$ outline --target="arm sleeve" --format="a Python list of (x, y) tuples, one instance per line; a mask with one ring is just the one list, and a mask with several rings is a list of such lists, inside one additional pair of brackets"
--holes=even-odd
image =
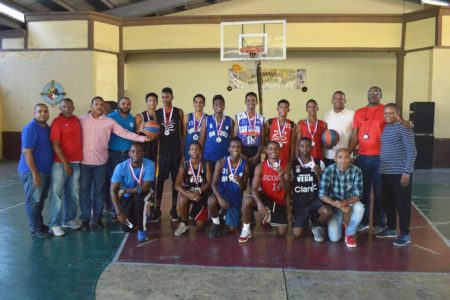
[(352, 124), (352, 128), (359, 128), (358, 115), (359, 115), (358, 111), (354, 113), (353, 118)]
[(331, 173), (331, 168), (327, 168), (322, 176), (320, 184), (319, 195), (319, 197), (326, 196), (324, 195), (328, 196), (329, 195), (329, 191), (331, 179), (330, 175)]
[(114, 120), (112, 119), (110, 119), (112, 123), (112, 132), (121, 137), (125, 139), (134, 141), (139, 142), (145, 142), (145, 137), (143, 136), (141, 136), (133, 132), (129, 131), (125, 129), (121, 126)]
[(56, 121), (54, 121), (51, 126), (50, 129), (50, 139), (52, 142), (55, 141), (61, 141), (61, 130)]
[(118, 164), (115, 168), (113, 174), (111, 178), (111, 182), (114, 183), (118, 183), (122, 182), (123, 172), (122, 164)]
[(359, 168), (357, 169), (356, 170), (354, 176), (354, 180), (353, 184), (354, 188), (353, 192), (353, 196), (357, 196), (362, 197), (363, 193), (363, 183), (362, 172)]
[(22, 141), (22, 148), (27, 149), (33, 149), (36, 147), (37, 139), (37, 134), (33, 131), (32, 126), (27, 126), (23, 129), (21, 137)]
[(145, 167), (145, 171), (143, 179), (143, 181), (148, 181), (153, 182), (155, 178), (155, 163), (152, 161), (146, 161)]
[(405, 149), (406, 153), (406, 160), (404, 166), (405, 167), (403, 173), (405, 174), (409, 174), (413, 173), (415, 160), (417, 154), (414, 137), (412, 130), (404, 127), (400, 125), (402, 143)]

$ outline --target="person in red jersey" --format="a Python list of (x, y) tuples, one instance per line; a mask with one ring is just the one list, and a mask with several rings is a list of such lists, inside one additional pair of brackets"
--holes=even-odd
[(306, 104), (306, 110), (308, 114), (307, 119), (298, 121), (297, 130), (297, 140), (296, 144), (298, 145), (299, 140), (303, 137), (309, 138), (312, 142), (312, 146), (311, 153), (312, 157), (320, 160), (324, 159), (323, 151), (322, 136), (323, 132), (327, 130), (327, 125), (324, 121), (317, 119), (317, 113), (319, 109), (318, 104), (314, 99), (309, 99)]

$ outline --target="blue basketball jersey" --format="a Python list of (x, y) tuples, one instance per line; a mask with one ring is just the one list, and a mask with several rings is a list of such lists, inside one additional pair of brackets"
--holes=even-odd
[[(232, 119), (229, 117), (224, 115), (224, 121), (219, 137), (218, 135), (218, 131), (216, 127), (216, 122), (213, 114), (207, 117), (206, 130), (206, 134), (204, 146), (203, 157), (204, 160), (216, 162), (220, 159), (228, 154), (228, 149), (231, 137), (232, 137), (231, 127), (232, 125)], [(220, 137), (220, 141), (216, 140)]]
[(259, 147), (262, 141), (262, 135), (264, 128), (264, 117), (258, 114), (256, 114), (253, 118), (249, 120), (246, 112), (241, 112), (236, 115), (236, 122), (235, 126), (238, 126), (238, 133), (237, 135), (241, 140), (244, 146), (253, 147)]
[[(230, 173), (227, 161), (227, 155), (224, 159), (224, 163), (219, 180), (218, 187), (219, 192), (223, 198), (227, 201), (230, 206), (236, 208), (240, 208), (242, 204), (243, 195), (243, 191), (241, 190), (240, 185), (236, 182), (230, 179)], [(246, 161), (242, 160), (237, 170), (231, 169), (233, 173), (241, 177), (244, 175)]]
[[(193, 112), (188, 115), (188, 119), (186, 133), (184, 147), (184, 154), (185, 160), (190, 160), (189, 149), (190, 144), (194, 141), (199, 142), (200, 138), (201, 124), (199, 124), (200, 119), (199, 121), (195, 120), (195, 116)], [(204, 121), (205, 123), (208, 116), (209, 115), (205, 114), (202, 120), (202, 124)], [(197, 131), (195, 131), (196, 126), (197, 127)]]

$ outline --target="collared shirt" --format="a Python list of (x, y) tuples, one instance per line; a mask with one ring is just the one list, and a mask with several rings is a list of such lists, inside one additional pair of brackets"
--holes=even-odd
[[(116, 183), (121, 183), (121, 187), (125, 189), (129, 189), (134, 188), (139, 184), (134, 177), (138, 179), (141, 171), (141, 167), (137, 168), (132, 167), (133, 172), (134, 176), (131, 174), (130, 165), (130, 158), (120, 163), (116, 166), (111, 179), (111, 182)], [(149, 159), (143, 158), (143, 170), (141, 186), (145, 182), (150, 182), (154, 181), (155, 175), (155, 163)]]
[[(81, 127), (79, 119), (73, 115), (67, 119), (64, 115), (60, 113), (59, 116), (54, 119), (50, 127), (50, 141), (59, 141), (63, 153), (68, 162), (81, 162), (83, 157), (82, 156), (82, 146)], [(55, 162), (61, 162), (59, 158), (55, 152), (54, 159)]]
[[(135, 118), (129, 113), (125, 119), (118, 111), (114, 111), (107, 115), (107, 116), (111, 118), (117, 122), (121, 126), (129, 131), (135, 132)], [(116, 134), (112, 133), (109, 143), (109, 150), (116, 151), (125, 151), (130, 149), (132, 141), (122, 138)]]
[(363, 189), (363, 185), (362, 172), (359, 168), (354, 165), (350, 164), (347, 170), (343, 172), (339, 170), (336, 164), (332, 164), (326, 168), (321, 178), (321, 181), (319, 193), (319, 198), (325, 195), (328, 196), (334, 200), (340, 200), (349, 199), (354, 196), (362, 197)]
[(348, 148), (352, 130), (352, 124), (355, 111), (345, 108), (343, 110), (337, 113), (333, 109), (325, 114), (324, 121), (328, 124), (328, 129), (332, 129), (336, 131), (339, 135), (339, 141), (337, 145), (330, 149), (324, 149), (325, 157), (328, 159), (334, 159), (335, 157), (336, 150), (342, 148)]
[(102, 165), (106, 163), (108, 158), (108, 145), (110, 138), (112, 132), (123, 138), (139, 142), (145, 142), (145, 137), (136, 134), (125, 129), (112, 119), (103, 115), (98, 118), (94, 118), (90, 113), (80, 117), (82, 131), (83, 151), (83, 158), (82, 163), (88, 165)]
[(380, 174), (409, 174), (413, 173), (415, 160), (417, 154), (414, 137), (412, 130), (404, 127), (400, 122), (395, 124), (386, 124), (384, 131), (381, 137), (380, 169)]
[(353, 122), (353, 128), (359, 128), (358, 135), (359, 149), (358, 154), (363, 155), (380, 155), (381, 135), (385, 126), (384, 115), (384, 104), (380, 104), (375, 106), (366, 106), (362, 108), (357, 110), (354, 115)]

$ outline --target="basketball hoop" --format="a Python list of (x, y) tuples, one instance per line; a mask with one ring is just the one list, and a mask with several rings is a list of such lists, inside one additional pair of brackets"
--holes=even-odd
[(246, 59), (251, 60), (259, 60), (259, 59), (262, 55), (264, 52), (264, 47), (243, 47), (239, 49), (241, 55), (249, 57)]

